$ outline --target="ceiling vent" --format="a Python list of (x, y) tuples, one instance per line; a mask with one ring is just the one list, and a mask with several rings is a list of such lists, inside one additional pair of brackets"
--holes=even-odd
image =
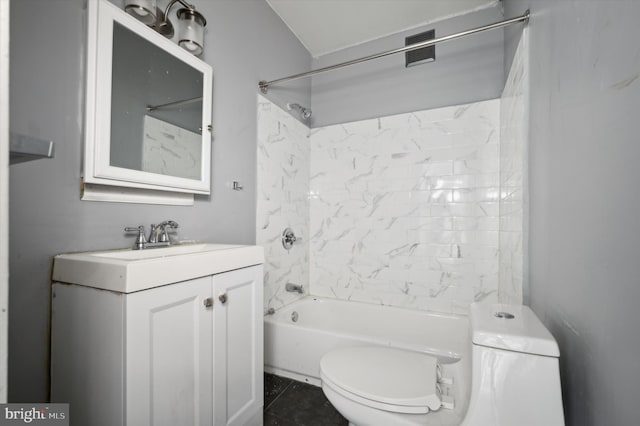
[[(408, 67), (435, 61), (435, 45), (426, 47), (407, 52), (405, 52), (405, 66)], [(435, 38), (435, 28), (421, 33), (406, 37), (405, 40), (405, 46), (433, 39)]]

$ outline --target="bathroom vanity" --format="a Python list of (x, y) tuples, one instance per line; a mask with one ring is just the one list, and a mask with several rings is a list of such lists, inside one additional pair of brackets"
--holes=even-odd
[(263, 281), (262, 264), (264, 260), (262, 247), (209, 244), (195, 244), (148, 250), (121, 250), (60, 255), (54, 259), (52, 308), (51, 401), (70, 403), (72, 424), (113, 426), (236, 425), (262, 424), (263, 390)]

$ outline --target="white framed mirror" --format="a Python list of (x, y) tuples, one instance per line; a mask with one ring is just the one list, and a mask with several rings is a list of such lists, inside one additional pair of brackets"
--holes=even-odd
[(106, 0), (88, 1), (87, 89), (85, 115), (84, 183), (120, 187), (193, 194), (209, 194), (211, 169), (211, 116), (213, 72), (210, 66), (146, 26)]

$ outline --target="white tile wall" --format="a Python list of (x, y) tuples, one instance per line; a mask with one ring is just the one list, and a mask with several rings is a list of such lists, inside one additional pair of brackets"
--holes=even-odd
[(529, 118), (529, 79), (528, 56), (528, 33), (525, 28), (519, 42), (501, 99), (500, 185), (501, 189), (500, 204), (500, 226), (499, 241), (500, 251), (499, 274), (499, 300), (504, 303), (523, 303), (523, 287), (526, 233), (524, 229), (526, 209), (526, 188)]
[(311, 134), (310, 175), (310, 286), (314, 295), (439, 311), (466, 313), (470, 303), (478, 300), (497, 301), (498, 269), (500, 171), (499, 136), (500, 99), (465, 105), (398, 115), (314, 129)]
[[(473, 301), (521, 303), (524, 261), (524, 224), (526, 176), (526, 145), (528, 130), (528, 81), (525, 34), (515, 58), (502, 99), (380, 118), (314, 129), (309, 137), (309, 129), (265, 98), (258, 97), (258, 166), (257, 243), (265, 247), (265, 309), (282, 307), (301, 296), (283, 291), (287, 282), (305, 285), (314, 295), (444, 312), (465, 313)], [(287, 252), (280, 243), (282, 231), (291, 226), (302, 241)]]
[[(287, 282), (303, 285), (308, 289), (309, 277), (309, 252), (308, 248), (309, 208), (309, 129), (270, 101), (259, 95), (258, 100), (257, 204), (257, 244), (264, 247), (266, 260), (264, 267), (264, 284), (265, 310), (272, 308), (278, 309), (302, 296), (284, 291)], [(281, 243), (282, 231), (290, 226), (301, 240), (288, 251), (284, 249)]]

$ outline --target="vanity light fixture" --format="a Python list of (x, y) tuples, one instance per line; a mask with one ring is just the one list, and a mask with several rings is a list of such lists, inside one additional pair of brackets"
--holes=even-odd
[(157, 6), (156, 5), (156, 0), (127, 0), (124, 8), (126, 12), (137, 18), (137, 19), (146, 24), (151, 26), (155, 24), (157, 18), (156, 15)]
[(196, 11), (195, 6), (182, 0), (170, 0), (163, 13), (156, 5), (156, 0), (126, 0), (125, 10), (129, 13), (161, 34), (168, 38), (172, 38), (175, 33), (174, 26), (169, 18), (169, 13), (171, 9), (177, 2), (184, 6), (177, 11), (178, 27), (178, 44), (183, 48), (197, 57), (203, 52), (204, 38), (204, 28), (206, 25), (206, 20), (203, 15)]
[(183, 48), (194, 55), (198, 56), (203, 52), (204, 36), (204, 28), (206, 25), (206, 21), (202, 14), (201, 14), (194, 9), (186, 8), (180, 8), (177, 13), (178, 19), (181, 20), (178, 44)]

